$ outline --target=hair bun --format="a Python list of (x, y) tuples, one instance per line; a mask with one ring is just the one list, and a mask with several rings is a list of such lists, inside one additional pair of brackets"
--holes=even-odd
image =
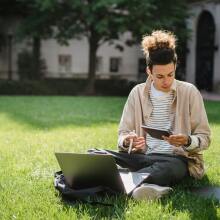
[(143, 37), (142, 42), (142, 47), (145, 55), (149, 54), (149, 52), (164, 48), (175, 50), (176, 44), (176, 38), (174, 34), (168, 31), (158, 30), (154, 31), (153, 31), (151, 35), (147, 35)]

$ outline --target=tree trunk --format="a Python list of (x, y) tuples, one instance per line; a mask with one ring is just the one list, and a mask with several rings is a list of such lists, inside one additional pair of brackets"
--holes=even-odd
[(13, 50), (12, 45), (12, 38), (13, 38), (12, 34), (8, 34), (8, 80), (12, 80), (12, 53), (13, 55), (12, 50)]
[(95, 93), (95, 83), (96, 65), (96, 54), (98, 47), (98, 40), (94, 35), (90, 35), (92, 36), (89, 39), (89, 64), (88, 77), (88, 81), (85, 92), (86, 95), (94, 95)]
[(41, 39), (38, 37), (34, 37), (33, 40), (33, 64), (32, 75), (32, 79), (36, 79), (38, 80), (42, 78), (41, 73), (41, 62), (40, 60), (41, 56), (40, 52), (41, 48)]

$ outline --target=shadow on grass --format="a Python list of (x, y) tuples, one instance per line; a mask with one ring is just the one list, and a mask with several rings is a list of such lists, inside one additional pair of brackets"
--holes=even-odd
[[(33, 96), (24, 97), (17, 96), (13, 97), (0, 97), (0, 113), (6, 114), (10, 118), (14, 121), (23, 124), (30, 126), (36, 129), (49, 129), (57, 127), (66, 126), (70, 125), (73, 126), (80, 126), (84, 127), (91, 126), (97, 124), (114, 123), (118, 124), (126, 98), (116, 97), (53, 97), (41, 97)], [(210, 123), (220, 124), (220, 102), (207, 101), (205, 103)]]
[(198, 195), (193, 194), (191, 190), (194, 187), (206, 186), (210, 186), (211, 184), (207, 176), (203, 176), (205, 177), (201, 180), (196, 181), (192, 178), (185, 179), (181, 184), (174, 187), (174, 191), (169, 196), (165, 198), (161, 201), (164, 206), (170, 206), (170, 209), (174, 211), (175, 212), (185, 212), (189, 213), (190, 217), (190, 219), (196, 220), (201, 219), (218, 219), (217, 214), (217, 208), (219, 204), (218, 200), (208, 198), (204, 198)]
[(94, 204), (82, 203), (78, 202), (70, 204), (66, 203), (63, 203), (63, 208), (68, 211), (69, 210), (74, 208), (77, 216), (77, 219), (82, 219), (84, 215), (89, 215), (89, 219), (125, 219), (125, 214), (127, 206), (128, 201), (128, 197), (122, 195), (118, 195), (118, 196), (109, 196), (101, 198), (97, 201), (104, 203), (105, 204), (110, 204), (110, 206), (103, 205), (99, 204)]
[(10, 118), (18, 123), (25, 124), (34, 128), (39, 129), (48, 129), (56, 127), (72, 125), (73, 126), (90, 126), (95, 124), (112, 123), (119, 123), (119, 121), (124, 103), (125, 99), (118, 97), (34, 97), (28, 96), (30, 97), (0, 97), (0, 112), (6, 114)]

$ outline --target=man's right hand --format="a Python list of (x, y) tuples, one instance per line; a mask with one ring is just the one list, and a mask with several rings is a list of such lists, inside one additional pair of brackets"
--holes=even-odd
[(144, 137), (139, 137), (135, 134), (130, 134), (125, 138), (124, 142), (124, 146), (129, 147), (131, 139), (133, 139), (132, 150), (132, 152), (143, 152), (146, 148), (146, 142)]

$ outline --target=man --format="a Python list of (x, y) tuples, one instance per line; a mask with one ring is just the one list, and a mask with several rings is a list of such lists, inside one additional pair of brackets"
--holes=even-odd
[[(173, 188), (168, 187), (179, 182), (189, 175), (195, 178), (201, 178), (204, 174), (204, 167), (201, 151), (208, 148), (210, 141), (210, 130), (206, 113), (201, 95), (194, 85), (186, 82), (175, 80), (175, 74), (177, 62), (177, 57), (175, 49), (176, 45), (176, 38), (172, 33), (165, 31), (158, 30), (143, 38), (142, 45), (143, 50), (146, 57), (147, 67), (146, 71), (148, 76), (147, 81), (134, 87), (130, 93), (124, 108), (119, 127), (119, 136), (118, 141), (119, 151), (128, 152), (129, 148), (132, 148), (130, 155), (126, 154), (127, 159), (133, 158), (134, 154), (140, 155), (140, 161), (137, 156), (135, 163), (140, 164), (138, 172), (149, 172), (150, 174), (145, 183), (134, 190), (133, 197), (139, 199), (150, 199), (159, 198)], [(163, 140), (152, 137), (142, 129), (142, 124), (155, 129), (168, 130), (173, 133), (169, 137), (163, 136)]]

